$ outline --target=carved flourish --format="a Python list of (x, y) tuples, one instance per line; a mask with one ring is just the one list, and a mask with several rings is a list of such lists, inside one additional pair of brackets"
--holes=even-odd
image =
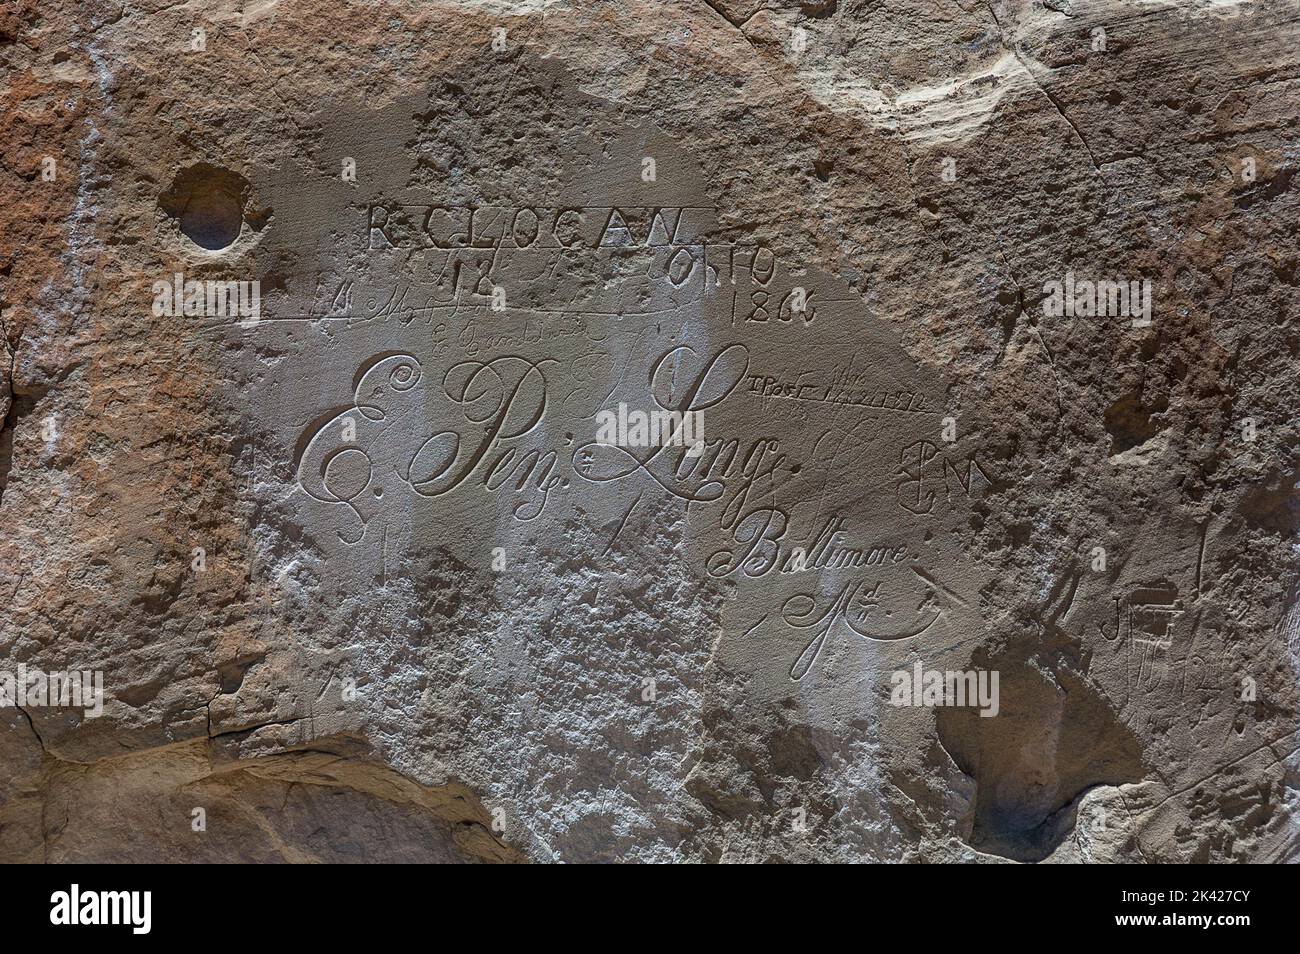
[(942, 611), (935, 607), (932, 616), (922, 624), (897, 631), (885, 631), (869, 625), (879, 614), (881, 603), (880, 591), (883, 583), (860, 580), (845, 585), (833, 599), (820, 609), (815, 593), (799, 593), (790, 597), (782, 607), (781, 615), (786, 624), (797, 630), (814, 630), (810, 640), (792, 666), (790, 673), (792, 680), (799, 681), (809, 672), (819, 656), (835, 624), (839, 622), (860, 637), (874, 641), (889, 642), (913, 638), (927, 631), (941, 617)]

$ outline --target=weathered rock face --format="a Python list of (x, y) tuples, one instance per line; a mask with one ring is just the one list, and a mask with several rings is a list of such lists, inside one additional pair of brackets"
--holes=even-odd
[(22, 1), (0, 16), (5, 106), (0, 401), (0, 860), (1279, 861), (1296, 859), (1298, 609), (1297, 192), (1300, 10), (1285, 2), (714, 2), (119, 5)]

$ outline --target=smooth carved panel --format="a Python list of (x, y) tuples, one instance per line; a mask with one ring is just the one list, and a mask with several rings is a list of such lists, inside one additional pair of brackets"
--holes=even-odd
[[(919, 643), (938, 653), (975, 635), (961, 619), (973, 596), (943, 527), (981, 497), (996, 477), (974, 447), (942, 440), (945, 396), (935, 372), (906, 357), (887, 319), (869, 314), (861, 290), (792, 255), (778, 242), (738, 238), (681, 148), (660, 139), (651, 147), (661, 175), (645, 181), (646, 132), (635, 129), (612, 140), (601, 160), (599, 194), (579, 175), (551, 184), (547, 195), (453, 201), (446, 187), (407, 188), (399, 156), (390, 179), (361, 191), (287, 183), (271, 200), (282, 223), (319, 215), (342, 224), (337, 238), (352, 265), (292, 276), (255, 332), (259, 347), (277, 355), (251, 385), (276, 446), (292, 450), (293, 492), (286, 505), (319, 553), (322, 585), (343, 590), (382, 575), (410, 550), (432, 546), (484, 577), (545, 569), (512, 565), (526, 543), (558, 563), (575, 557), (593, 563), (653, 523), (672, 536), (687, 581), (725, 593), (721, 630), (762, 664), (772, 686), (828, 679), (819, 662), (833, 656), (858, 675), (896, 666)], [(567, 553), (566, 528), (577, 517), (599, 531), (581, 553)], [(599, 439), (600, 421), (632, 420), (623, 445)], [(692, 419), (700, 433), (687, 443), (671, 422)], [(637, 413), (650, 423), (648, 441), (637, 442)]]

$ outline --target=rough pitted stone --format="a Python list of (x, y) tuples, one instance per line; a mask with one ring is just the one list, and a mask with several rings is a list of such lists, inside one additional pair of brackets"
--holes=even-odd
[[(1300, 428), (1296, 425), (1300, 10), (1285, 1), (1053, 2), (483, 2), (116, 4), (21, 1), (0, 14), (5, 201), (0, 246), (0, 671), (102, 671), (103, 713), (50, 704), (0, 707), (0, 861), (1283, 861), (1296, 859)], [(996, 707), (899, 705), (896, 675), (921, 670), (998, 674)], [(1150, 319), (1054, 311), (1053, 287), (1100, 281), (1150, 283)], [(619, 412), (700, 412), (702, 444), (611, 445), (599, 427)], [(185, 308), (186, 282), (232, 282), (228, 304)]]

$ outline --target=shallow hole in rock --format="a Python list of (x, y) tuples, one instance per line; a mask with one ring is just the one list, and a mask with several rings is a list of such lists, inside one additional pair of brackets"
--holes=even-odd
[(207, 250), (219, 250), (230, 246), (238, 239), (244, 221), (250, 188), (245, 177), (226, 169), (202, 162), (182, 170), (159, 200), (160, 208), (178, 224), (181, 232), (197, 245)]
[(256, 664), (261, 662), (265, 657), (264, 652), (243, 656), (218, 666), (218, 672), (221, 682), (220, 694), (236, 694), (241, 687), (249, 669)]
[(1149, 404), (1143, 403), (1140, 393), (1130, 392), (1114, 402), (1104, 413), (1104, 425), (1112, 440), (1111, 455), (1117, 455), (1144, 443), (1163, 429), (1164, 425), (1152, 417), (1168, 409), (1168, 401), (1161, 396)]
[(838, 10), (838, 0), (801, 0), (800, 7), (801, 12), (806, 16), (819, 19), (832, 16)]
[(1300, 468), (1275, 471), (1254, 486), (1242, 502), (1241, 509), (1249, 526), (1270, 533), (1276, 533), (1288, 540), (1294, 538), (1300, 528), (1300, 496), (1296, 490), (1300, 483)]
[(1000, 711), (996, 717), (984, 718), (975, 707), (936, 709), (939, 739), (961, 770), (975, 781), (976, 791), (969, 820), (968, 844), (981, 852), (1024, 862), (1038, 862), (1049, 856), (1073, 832), (1079, 798), (1097, 784), (1116, 786), (1144, 778), (1141, 744), (1111, 708), (1107, 700), (1075, 672), (1058, 669), (1051, 678), (1036, 665), (1004, 659), (978, 666), (1001, 672)]

